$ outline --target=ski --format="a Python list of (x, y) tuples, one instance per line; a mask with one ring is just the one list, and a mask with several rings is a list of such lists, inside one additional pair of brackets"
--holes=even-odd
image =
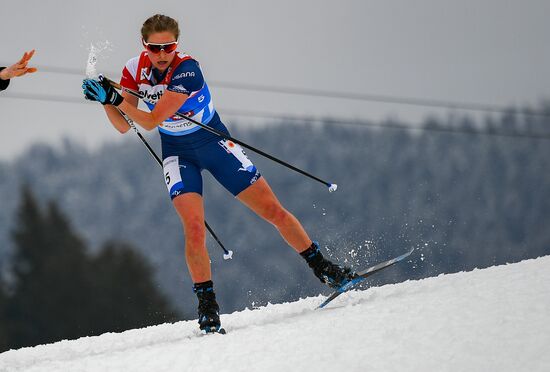
[(361, 271), (356, 274), (355, 278), (350, 281), (334, 291), (325, 301), (318, 306), (318, 309), (322, 308), (332, 301), (341, 294), (346, 292), (356, 287), (360, 283), (373, 274), (391, 266), (398, 262), (399, 262), (410, 256), (414, 249), (414, 248), (409, 251), (401, 255), (389, 260), (385, 261)]
[(201, 330), (201, 333), (204, 337), (204, 335), (219, 334), (225, 335), (226, 334), (226, 330), (223, 328), (215, 329), (217, 328), (213, 327), (209, 330)]

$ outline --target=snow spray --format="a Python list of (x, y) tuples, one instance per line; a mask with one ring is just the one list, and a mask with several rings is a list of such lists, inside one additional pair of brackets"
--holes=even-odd
[(105, 51), (112, 51), (112, 44), (108, 41), (103, 42), (93, 43), (90, 44), (88, 59), (86, 69), (86, 77), (92, 79), (97, 79), (98, 75), (96, 65), (100, 57), (103, 57)]

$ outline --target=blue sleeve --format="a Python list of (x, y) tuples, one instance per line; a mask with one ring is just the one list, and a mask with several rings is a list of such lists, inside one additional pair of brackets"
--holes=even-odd
[(200, 90), (204, 84), (204, 78), (197, 61), (191, 59), (183, 62), (177, 67), (173, 74), (170, 82), (167, 87), (167, 90), (178, 93), (191, 94), (192, 92)]

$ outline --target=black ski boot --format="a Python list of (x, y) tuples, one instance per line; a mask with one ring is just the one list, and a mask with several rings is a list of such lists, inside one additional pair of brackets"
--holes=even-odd
[(194, 283), (193, 290), (197, 296), (199, 304), (198, 307), (198, 319), (199, 327), (203, 333), (225, 333), (225, 330), (221, 326), (219, 314), (219, 305), (217, 304), (215, 294), (213, 290), (213, 282), (211, 281), (200, 283)]
[(339, 288), (356, 277), (356, 275), (350, 268), (337, 265), (323, 257), (317, 242), (313, 242), (311, 246), (303, 252), (300, 253), (304, 258), (317, 277), (322, 282), (335, 289)]

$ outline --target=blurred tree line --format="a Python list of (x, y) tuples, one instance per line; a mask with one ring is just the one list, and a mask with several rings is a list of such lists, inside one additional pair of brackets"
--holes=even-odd
[(133, 248), (125, 244), (113, 241), (105, 243), (97, 255), (90, 255), (83, 241), (74, 230), (55, 202), (51, 202), (42, 211), (29, 188), (24, 188), (12, 236), (15, 246), (15, 254), (11, 264), (11, 280), (0, 284), (0, 351), (69, 339), (120, 331), (171, 321), (177, 319), (177, 314), (156, 288), (149, 265)]
[[(371, 284), (377, 285), (496, 265), (550, 254), (550, 119), (550, 105), (543, 105), (536, 110), (540, 115), (511, 111), (475, 120), (465, 114), (428, 118), (420, 126), (397, 120), (380, 122), (360, 121), (345, 124), (328, 118), (323, 124), (276, 122), (257, 127), (241, 126), (223, 117), (233, 136), (339, 186), (337, 193), (329, 193), (326, 187), (247, 150), (248, 155), (258, 167), (284, 205), (299, 218), (309, 233), (334, 260), (360, 268), (416, 247), (410, 261), (372, 278)], [(93, 152), (69, 140), (61, 149), (38, 144), (13, 162), (0, 162), (0, 259), (4, 265), (15, 259), (8, 232), (16, 228), (12, 216), (17, 207), (14, 196), (25, 182), (40, 192), (41, 200), (54, 200), (70, 218), (86, 242), (90, 257), (100, 257), (105, 242), (113, 239), (127, 241), (145, 258), (153, 270), (155, 282), (183, 314), (195, 314), (196, 303), (184, 259), (184, 240), (181, 224), (170, 202), (160, 168), (133, 133), (129, 132), (125, 140), (108, 144)], [(275, 230), (252, 213), (204, 172), (204, 194), (207, 221), (227, 247), (235, 252), (232, 261), (223, 261), (221, 249), (208, 237), (214, 282), (222, 313), (265, 304), (292, 300), (326, 291), (299, 256), (283, 242)], [(152, 131), (146, 138), (160, 155), (158, 135)]]

